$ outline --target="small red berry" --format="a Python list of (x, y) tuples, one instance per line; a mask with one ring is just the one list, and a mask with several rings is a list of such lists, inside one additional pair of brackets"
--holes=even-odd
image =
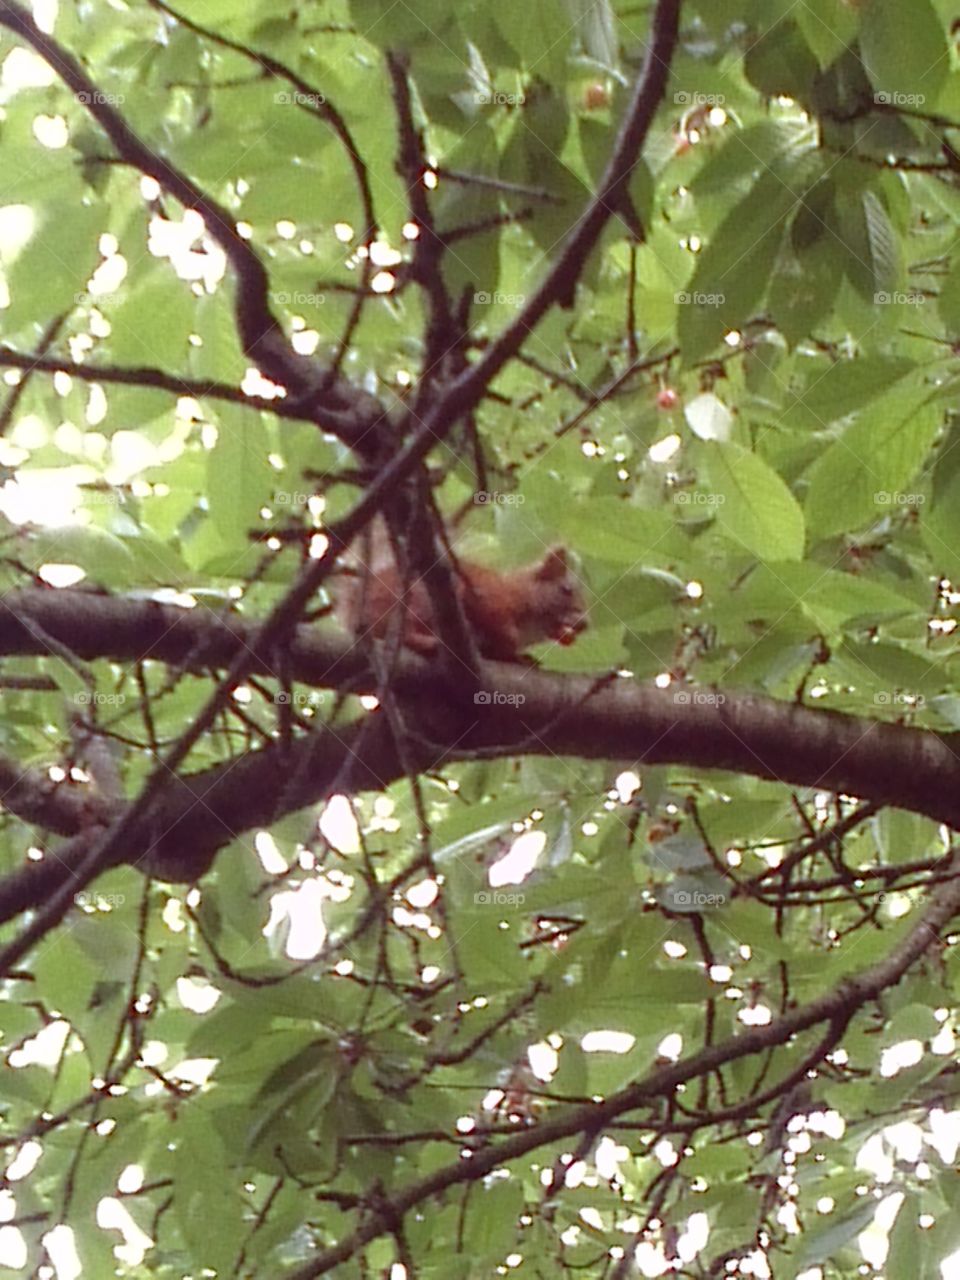
[(602, 110), (610, 105), (610, 94), (604, 83), (594, 82), (585, 87), (582, 99), (582, 107), (587, 110)]

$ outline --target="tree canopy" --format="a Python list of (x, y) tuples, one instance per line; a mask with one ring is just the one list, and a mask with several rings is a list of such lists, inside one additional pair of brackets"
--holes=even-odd
[[(466, 0), (317, 0), (282, 12), (258, 0), (83, 0), (35, 9), (0, 0), (0, 370), (0, 953), (4, 1171), (0, 1264), (27, 1276), (431, 1279), (637, 1275), (930, 1278), (960, 1274), (956, 1084), (960, 791), (960, 420), (955, 409), (960, 310), (960, 83), (954, 9), (944, 0)], [(513, 663), (482, 656), (458, 587), (464, 562), (508, 572), (564, 545), (589, 604), (589, 630)], [(331, 606), (374, 530), (389, 538), (400, 578), (424, 591), (440, 641), (430, 657), (339, 628)]]

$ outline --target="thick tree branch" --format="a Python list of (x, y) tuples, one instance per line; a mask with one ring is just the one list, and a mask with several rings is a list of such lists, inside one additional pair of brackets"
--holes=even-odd
[[(879, 804), (906, 808), (960, 827), (960, 738), (745, 694), (726, 694), (723, 701), (706, 705), (677, 700), (672, 692), (621, 680), (599, 683), (591, 677), (560, 676), (514, 664), (485, 663), (482, 671), (490, 703), (465, 700), (462, 682), (445, 678), (434, 666), (409, 656), (399, 663), (393, 690), (401, 705), (417, 708), (412, 720), (420, 733), (403, 744), (403, 761), (421, 771), (478, 755), (552, 755), (725, 769), (792, 784), (851, 794)], [(167, 879), (193, 879), (207, 870), (218, 849), (237, 836), (330, 795), (330, 788), (381, 789), (405, 773), (392, 737), (383, 723), (365, 721), (335, 731), (320, 724), (303, 740), (279, 743), (171, 783), (152, 819), (128, 832), (119, 861), (139, 863)], [(246, 671), (268, 676), (278, 674), (255, 624), (202, 612), (75, 591), (22, 591), (0, 596), (0, 653), (38, 654), (43, 645), (21, 619), (25, 614), (48, 635), (66, 642), (80, 658), (102, 657), (121, 662), (153, 659), (203, 674), (221, 670), (243, 658)], [(300, 626), (284, 648), (283, 674), (290, 679), (324, 687), (370, 691), (376, 684), (359, 651), (330, 629)], [(27, 868), (24, 880), (0, 885), (0, 920), (41, 900), (51, 869), (41, 864)], [(5, 805), (28, 821), (41, 821), (43, 792), (25, 786), (5, 796)], [(66, 835), (79, 830), (85, 814), (62, 805), (46, 826)]]
[[(594, 677), (554, 675), (515, 664), (485, 664), (490, 703), (472, 703), (468, 717), (475, 727), (459, 755), (495, 749), (657, 763), (675, 763), (730, 770), (795, 785), (851, 794), (886, 805), (907, 808), (960, 828), (960, 733), (943, 734), (790, 703), (762, 696), (729, 692), (709, 705), (625, 679), (597, 686)], [(0, 595), (0, 654), (41, 655), (44, 647), (22, 620), (25, 616), (81, 659), (104, 658), (120, 662), (153, 659), (199, 673), (223, 670), (242, 651), (250, 657), (249, 673), (277, 676), (278, 668), (257, 645), (258, 623), (237, 617), (73, 590), (27, 590)], [(293, 632), (283, 654), (283, 673), (293, 680), (318, 687), (375, 691), (375, 684), (361, 653), (332, 628), (302, 625)], [(463, 731), (463, 711), (457, 687), (444, 689), (435, 666), (407, 656), (398, 673), (396, 687), (399, 695), (436, 703), (431, 730), (455, 740)]]
[(70, 835), (78, 832), (93, 820), (107, 819), (111, 812), (111, 806), (103, 803), (82, 788), (56, 784), (43, 769), (24, 767), (7, 755), (0, 755), (0, 806), (25, 822), (42, 827), (45, 831), (63, 835)]

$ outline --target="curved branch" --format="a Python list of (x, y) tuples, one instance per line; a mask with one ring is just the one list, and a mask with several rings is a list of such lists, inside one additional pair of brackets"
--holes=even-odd
[(92, 795), (89, 790), (55, 783), (44, 769), (26, 767), (7, 755), (0, 754), (0, 795), (3, 809), (25, 822), (40, 827), (45, 831), (61, 835), (71, 835), (80, 831), (93, 820), (105, 820), (115, 811), (115, 807)]
[[(695, 703), (666, 690), (619, 678), (598, 685), (594, 677), (557, 675), (515, 664), (489, 662), (483, 667), (491, 702), (469, 705), (470, 735), (449, 758), (467, 758), (479, 752), (546, 754), (550, 752), (587, 758), (682, 764), (733, 771), (793, 785), (846, 793), (879, 803), (912, 810), (960, 827), (960, 733), (944, 734), (745, 693), (729, 693), (711, 703)], [(201, 675), (225, 669), (242, 651), (249, 656), (249, 673), (276, 677), (280, 666), (257, 647), (258, 621), (72, 589), (56, 590), (26, 589), (0, 594), (0, 654), (43, 655), (47, 652), (26, 619), (85, 661), (100, 658), (121, 662), (154, 659)], [(312, 686), (371, 692), (377, 687), (361, 652), (333, 628), (302, 625), (293, 630), (282, 654), (283, 676)], [(456, 688), (443, 687), (436, 666), (407, 655), (397, 672), (396, 693), (421, 700), (428, 696), (437, 704), (431, 727), (438, 743), (462, 736), (464, 711)]]
[[(960, 738), (747, 694), (726, 694), (722, 703), (676, 702), (674, 693), (628, 681), (557, 675), (513, 664), (487, 663), (481, 670), (490, 702), (465, 701), (462, 682), (445, 678), (435, 665), (407, 656), (397, 665), (395, 697), (417, 708), (416, 724), (423, 735), (403, 743), (403, 762), (388, 730), (375, 717), (335, 731), (319, 725), (307, 739), (273, 744), (185, 778), (173, 779), (152, 820), (128, 831), (116, 861), (134, 862), (167, 879), (194, 879), (206, 872), (219, 849), (241, 834), (329, 796), (331, 788), (380, 789), (405, 774), (404, 764), (421, 772), (442, 763), (493, 755), (555, 755), (724, 769), (792, 784), (851, 794), (881, 804), (909, 809), (960, 827)], [(326, 628), (301, 626), (292, 632), (279, 657), (261, 642), (262, 628), (237, 618), (78, 591), (25, 590), (0, 596), (0, 653), (39, 654), (42, 635), (65, 641), (79, 658), (99, 657), (121, 662), (154, 659), (203, 675), (231, 667), (242, 657), (247, 672), (291, 679), (313, 685), (357, 691), (376, 688), (359, 649)], [(15, 886), (0, 881), (0, 920), (41, 900), (52, 869), (40, 863), (27, 868)], [(38, 821), (37, 794), (27, 789), (22, 817)], [(55, 830), (72, 835), (71, 816), (63, 811)], [(16, 791), (3, 800), (13, 813), (22, 802)]]

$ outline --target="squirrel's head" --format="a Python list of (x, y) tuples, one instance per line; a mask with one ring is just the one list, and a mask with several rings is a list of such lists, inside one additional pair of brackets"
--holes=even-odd
[(567, 549), (562, 544), (550, 547), (536, 569), (535, 578), (539, 585), (538, 602), (543, 618), (547, 621), (551, 638), (561, 645), (570, 646), (579, 634), (588, 627), (585, 598), (581, 587), (569, 564)]

